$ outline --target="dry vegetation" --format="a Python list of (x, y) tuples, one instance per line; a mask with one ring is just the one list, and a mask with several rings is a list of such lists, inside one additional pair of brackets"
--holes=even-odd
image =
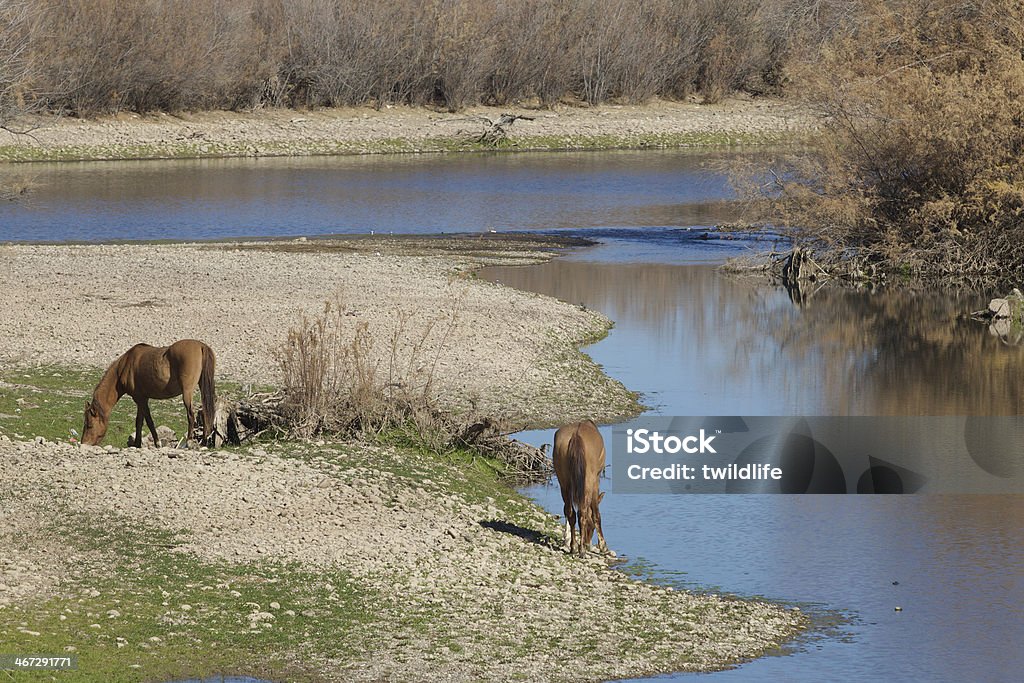
[(786, 227), (801, 242), (814, 249), (826, 267), (861, 274), (893, 272), (904, 275), (991, 276), (1024, 271), (1024, 166), (1020, 161), (1024, 145), (1024, 6), (1015, 0), (860, 0), (833, 3), (827, 40), (806, 54), (792, 71), (800, 95), (829, 118), (826, 131), (811, 152), (786, 158), (758, 189), (769, 205), (769, 220)]
[(783, 62), (797, 26), (815, 5), (805, 0), (700, 0), (684, 3), (667, 0), (457, 0), (382, 0), (370, 3), (353, 0), (217, 0), (201, 3), (183, 0), (39, 0), (28, 13), (12, 11), (27, 6), (22, 0), (0, 0), (0, 15), (9, 15), (6, 28), (20, 39), (0, 43), (0, 63), (26, 60), (32, 72), (11, 81), (19, 96), (54, 110), (85, 116), (122, 111), (177, 110), (275, 106), (423, 104), (455, 109), (478, 103), (500, 104), (528, 100), (547, 106), (566, 98), (593, 104), (614, 99), (636, 103), (656, 95), (675, 99), (695, 93), (713, 101), (738, 88), (754, 92), (775, 91), (781, 84)]
[(290, 328), (286, 342), (276, 351), (283, 375), (282, 392), (273, 399), (271, 409), (292, 436), (307, 439), (320, 433), (372, 441), (382, 438), (440, 453), (461, 449), (501, 460), (507, 475), (527, 479), (551, 476), (550, 462), (542, 451), (508, 438), (505, 424), (501, 420), (468, 412), (458, 415), (442, 409), (436, 396), (434, 380), (440, 356), (453, 352), (448, 340), (458, 325), (463, 302), (457, 296), (423, 324), (414, 324), (412, 313), (401, 309), (394, 311), (397, 323), (389, 337), (382, 341), (366, 322), (359, 323), (350, 338), (343, 333), (345, 316), (350, 313), (340, 295), (315, 317), (304, 316), (297, 327)]
[(434, 376), (441, 354), (450, 352), (446, 340), (459, 321), (460, 301), (454, 300), (418, 329), (414, 336), (409, 331), (412, 314), (401, 309), (395, 311), (396, 326), (383, 349), (366, 321), (359, 323), (350, 339), (343, 336), (344, 318), (350, 312), (339, 295), (335, 302), (327, 304), (322, 313), (312, 318), (304, 315), (299, 326), (289, 329), (287, 341), (278, 351), (285, 394), (284, 408), (293, 432), (304, 439), (322, 431), (351, 434), (378, 434), (409, 422), (421, 425), (421, 433), (429, 432), (427, 423), (438, 411), (434, 398)]

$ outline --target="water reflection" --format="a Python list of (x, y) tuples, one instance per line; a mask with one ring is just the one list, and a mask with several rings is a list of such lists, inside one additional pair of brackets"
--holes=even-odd
[(408, 233), (471, 232), (486, 230), (574, 228), (596, 226), (662, 226), (716, 223), (731, 216), (723, 201), (732, 197), (721, 153), (683, 151), (623, 152), (579, 153), (378, 156), (38, 164), (31, 167), (35, 188), (28, 202), (0, 204), (0, 240), (39, 240), (190, 239), (383, 232)]
[(797, 308), (782, 288), (764, 286), (761, 281), (724, 277), (713, 266), (595, 262), (563, 259), (530, 268), (489, 268), (484, 275), (518, 288), (540, 292), (602, 311), (615, 320), (619, 328), (598, 352), (600, 362), (628, 370), (627, 386), (645, 392), (659, 409), (672, 405), (671, 414), (970, 415), (1024, 415), (1024, 349), (1003, 344), (982, 325), (962, 315), (988, 301), (988, 293), (964, 290), (941, 292), (822, 290)]
[[(815, 496), (631, 495), (609, 493), (601, 507), (606, 536), (613, 549), (645, 560), (655, 580), (703, 590), (719, 589), (802, 604), (813, 612), (837, 610), (851, 618), (840, 634), (803, 642), (791, 657), (766, 657), (709, 677), (724, 681), (908, 680), (913, 681), (1012, 680), (1024, 666), (1024, 652), (1010, 643), (1024, 642), (1024, 495)], [(689, 259), (708, 261), (709, 250), (694, 252), (685, 244), (666, 260), (654, 250), (612, 235), (604, 246), (539, 266), (488, 269), (484, 276), (600, 310), (617, 322), (609, 337), (586, 351), (615, 377), (639, 392), (663, 415), (943, 415), (1024, 414), (1017, 376), (1021, 369), (1021, 349), (1006, 346), (979, 324), (960, 318), (961, 313), (983, 307), (988, 293), (821, 290), (797, 308), (784, 289), (724, 276), (707, 264), (679, 265)], [(541, 484), (526, 491), (552, 512), (561, 510), (558, 488)], [(536, 444), (551, 440), (549, 431), (521, 437)], [(638, 252), (652, 263), (635, 263)], [(689, 680), (689, 675), (654, 680)]]

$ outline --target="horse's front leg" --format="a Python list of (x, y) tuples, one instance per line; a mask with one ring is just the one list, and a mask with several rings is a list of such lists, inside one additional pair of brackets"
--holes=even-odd
[(161, 445), (157, 430), (150, 410), (148, 399), (144, 399), (141, 405), (141, 409), (143, 410), (146, 423), (152, 435), (155, 448), (160, 448)]
[(144, 414), (143, 403), (136, 399), (137, 411), (135, 425), (135, 435), (134, 440), (130, 445), (140, 449), (142, 445), (141, 440), (142, 422), (143, 424)]

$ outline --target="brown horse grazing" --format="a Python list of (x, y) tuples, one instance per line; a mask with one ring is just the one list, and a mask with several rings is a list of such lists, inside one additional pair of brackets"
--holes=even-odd
[(203, 415), (203, 444), (207, 443), (214, 424), (215, 414), (214, 370), (215, 360), (213, 351), (204, 343), (194, 340), (180, 340), (168, 347), (155, 347), (145, 344), (135, 345), (114, 362), (106, 371), (94, 391), (92, 401), (86, 404), (82, 443), (88, 445), (97, 445), (106, 433), (112, 408), (124, 394), (131, 396), (137, 405), (134, 446), (141, 447), (142, 424), (144, 419), (153, 437), (155, 446), (159, 447), (160, 443), (148, 403), (150, 398), (165, 399), (182, 395), (188, 422), (187, 440), (191, 436), (197, 424), (192, 405), (192, 396), (198, 384), (201, 390)]
[[(603, 440), (595, 423), (589, 420), (560, 427), (555, 433), (554, 442), (553, 465), (560, 486), (566, 521), (563, 540), (569, 552), (583, 555), (590, 546), (595, 527), (599, 538), (598, 552), (607, 553), (608, 549), (603, 533), (599, 505), (604, 496), (599, 490), (599, 478), (605, 467), (605, 449)], [(579, 537), (577, 541), (577, 521), (579, 528)]]

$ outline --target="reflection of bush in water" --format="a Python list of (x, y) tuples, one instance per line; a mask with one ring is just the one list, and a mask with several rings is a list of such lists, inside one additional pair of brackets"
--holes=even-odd
[(966, 319), (963, 314), (989, 298), (980, 292), (938, 293), (891, 291), (876, 293), (845, 290), (820, 291), (788, 326), (773, 325), (768, 318), (760, 318), (761, 331), (777, 339), (788, 355), (798, 358), (817, 357), (831, 413), (948, 415), (1019, 414), (1024, 412), (1024, 391), (1017, 375), (1022, 366), (1021, 350), (1004, 346), (979, 323)]
[(1021, 367), (1021, 351), (1001, 344), (982, 324), (963, 318), (963, 313), (980, 308), (990, 294), (963, 290), (958, 292), (900, 291), (869, 292), (828, 288), (816, 292), (802, 309), (793, 305), (782, 288), (765, 286), (761, 281), (726, 278), (707, 266), (682, 267), (652, 264), (602, 264), (561, 260), (525, 269), (489, 268), (486, 275), (516, 287), (548, 294), (604, 312), (615, 312), (617, 324), (643, 326), (660, 342), (677, 345), (679, 354), (703, 354), (714, 345), (736, 347), (727, 371), (736, 379), (754, 374), (776, 376), (780, 360), (765, 349), (767, 339), (795, 367), (792, 385), (778, 387), (780, 395), (814, 390), (809, 381), (825, 389), (828, 414), (1015, 414), (1024, 412), (1024, 394), (1014, 375)]

